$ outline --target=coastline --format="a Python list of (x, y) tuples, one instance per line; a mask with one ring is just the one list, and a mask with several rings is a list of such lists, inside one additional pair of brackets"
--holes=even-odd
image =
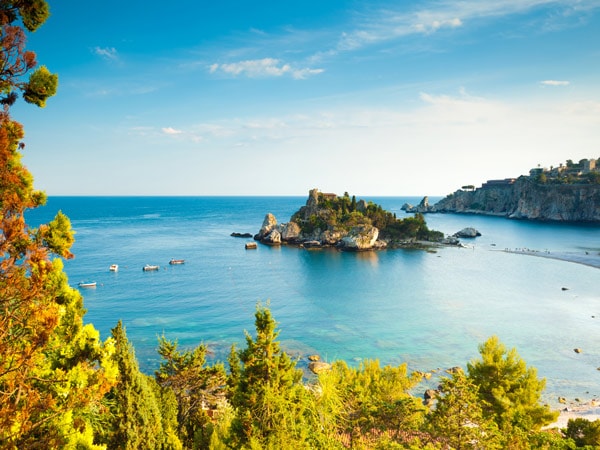
[(496, 251), (503, 251), (507, 253), (517, 254), (540, 257), (587, 265), (591, 267), (600, 268), (600, 253), (586, 251), (578, 252), (560, 252), (544, 250), (544, 251), (522, 248), (511, 249), (505, 248), (507, 249)]
[(566, 428), (570, 419), (582, 418), (592, 422), (600, 419), (600, 400), (594, 399), (586, 402), (567, 406), (560, 410), (559, 411), (559, 417), (555, 422), (543, 428), (545, 429), (560, 428)]
[[(600, 253), (586, 251), (578, 252), (559, 252), (546, 250), (542, 251), (525, 248), (507, 249), (497, 251), (503, 251), (507, 253), (546, 258), (585, 265), (591, 267), (600, 268)], [(547, 429), (558, 428), (566, 428), (570, 419), (574, 419), (581, 418), (590, 421), (600, 420), (600, 400), (593, 399), (585, 402), (567, 405), (563, 408), (558, 410), (559, 414), (557, 420), (543, 428)]]

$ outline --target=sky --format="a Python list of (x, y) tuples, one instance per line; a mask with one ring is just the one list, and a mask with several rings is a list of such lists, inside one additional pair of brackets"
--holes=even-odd
[(58, 92), (42, 109), (21, 101), (11, 109), (13, 117), (25, 126), (24, 162), (34, 176), (36, 188), (53, 195), (306, 195), (310, 189), (361, 196), (444, 196), (465, 185), (527, 174), (530, 168), (555, 166), (569, 159), (600, 158), (600, 0), (442, 0), (438, 1), (344, 0), (229, 1), (181, 0), (172, 1), (50, 0), (51, 17), (39, 30), (28, 36), (28, 48), (38, 53), (38, 61), (60, 77)]

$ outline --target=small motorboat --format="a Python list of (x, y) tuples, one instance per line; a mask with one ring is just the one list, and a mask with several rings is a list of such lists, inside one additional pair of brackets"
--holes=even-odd
[(94, 288), (97, 286), (97, 282), (83, 282), (83, 281), (78, 283), (78, 287), (81, 288)]
[(113, 272), (117, 272), (118, 270), (118, 266), (119, 268), (118, 264), (111, 264), (109, 268), (109, 270)]
[(153, 265), (147, 264), (141, 269), (144, 271), (155, 271), (159, 270), (159, 266), (157, 265)]
[(170, 265), (178, 265), (186, 263), (184, 259), (171, 259), (169, 262)]

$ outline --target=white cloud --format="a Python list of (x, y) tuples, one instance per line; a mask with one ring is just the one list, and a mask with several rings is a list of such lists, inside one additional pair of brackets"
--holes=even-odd
[[(568, 0), (511, 0), (495, 1), (467, 0), (442, 0), (433, 3), (421, 2), (421, 8), (409, 10), (405, 8), (404, 3), (399, 3), (400, 7), (396, 9), (379, 10), (369, 15), (362, 15), (360, 22), (356, 23), (353, 30), (342, 33), (336, 48), (338, 52), (358, 49), (376, 43), (384, 42), (415, 34), (432, 34), (443, 29), (451, 29), (461, 27), (468, 22), (474, 22), (495, 17), (502, 17), (517, 14), (523, 14), (533, 9), (546, 6), (551, 7), (558, 11), (573, 11), (573, 2)], [(581, 12), (598, 7), (597, 0), (582, 0), (577, 6)]]
[(247, 60), (231, 63), (218, 64), (216, 63), (209, 66), (210, 73), (214, 73), (221, 72), (225, 74), (236, 76), (243, 75), (253, 78), (264, 77), (279, 77), (288, 75), (295, 79), (304, 79), (312, 75), (316, 75), (322, 73), (323, 69), (300, 68), (302, 69), (293, 68), (290, 64), (282, 63), (279, 59), (271, 58), (262, 58), (264, 59)]
[(107, 60), (116, 60), (118, 59), (118, 55), (117, 50), (113, 47), (95, 47), (93, 50), (94, 54), (95, 54)]
[(164, 134), (171, 135), (178, 135), (184, 133), (180, 130), (178, 130), (171, 127), (166, 127), (161, 129)]
[(543, 80), (545, 81), (541, 81), (540, 84), (546, 86), (566, 86), (570, 84), (570, 82), (569, 81), (561, 80)]

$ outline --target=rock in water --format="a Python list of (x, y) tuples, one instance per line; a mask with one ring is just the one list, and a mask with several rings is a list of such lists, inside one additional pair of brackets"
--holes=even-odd
[(467, 227), (457, 232), (452, 236), (456, 237), (469, 238), (474, 238), (482, 235), (481, 234), (480, 232), (474, 228), (470, 227)]

